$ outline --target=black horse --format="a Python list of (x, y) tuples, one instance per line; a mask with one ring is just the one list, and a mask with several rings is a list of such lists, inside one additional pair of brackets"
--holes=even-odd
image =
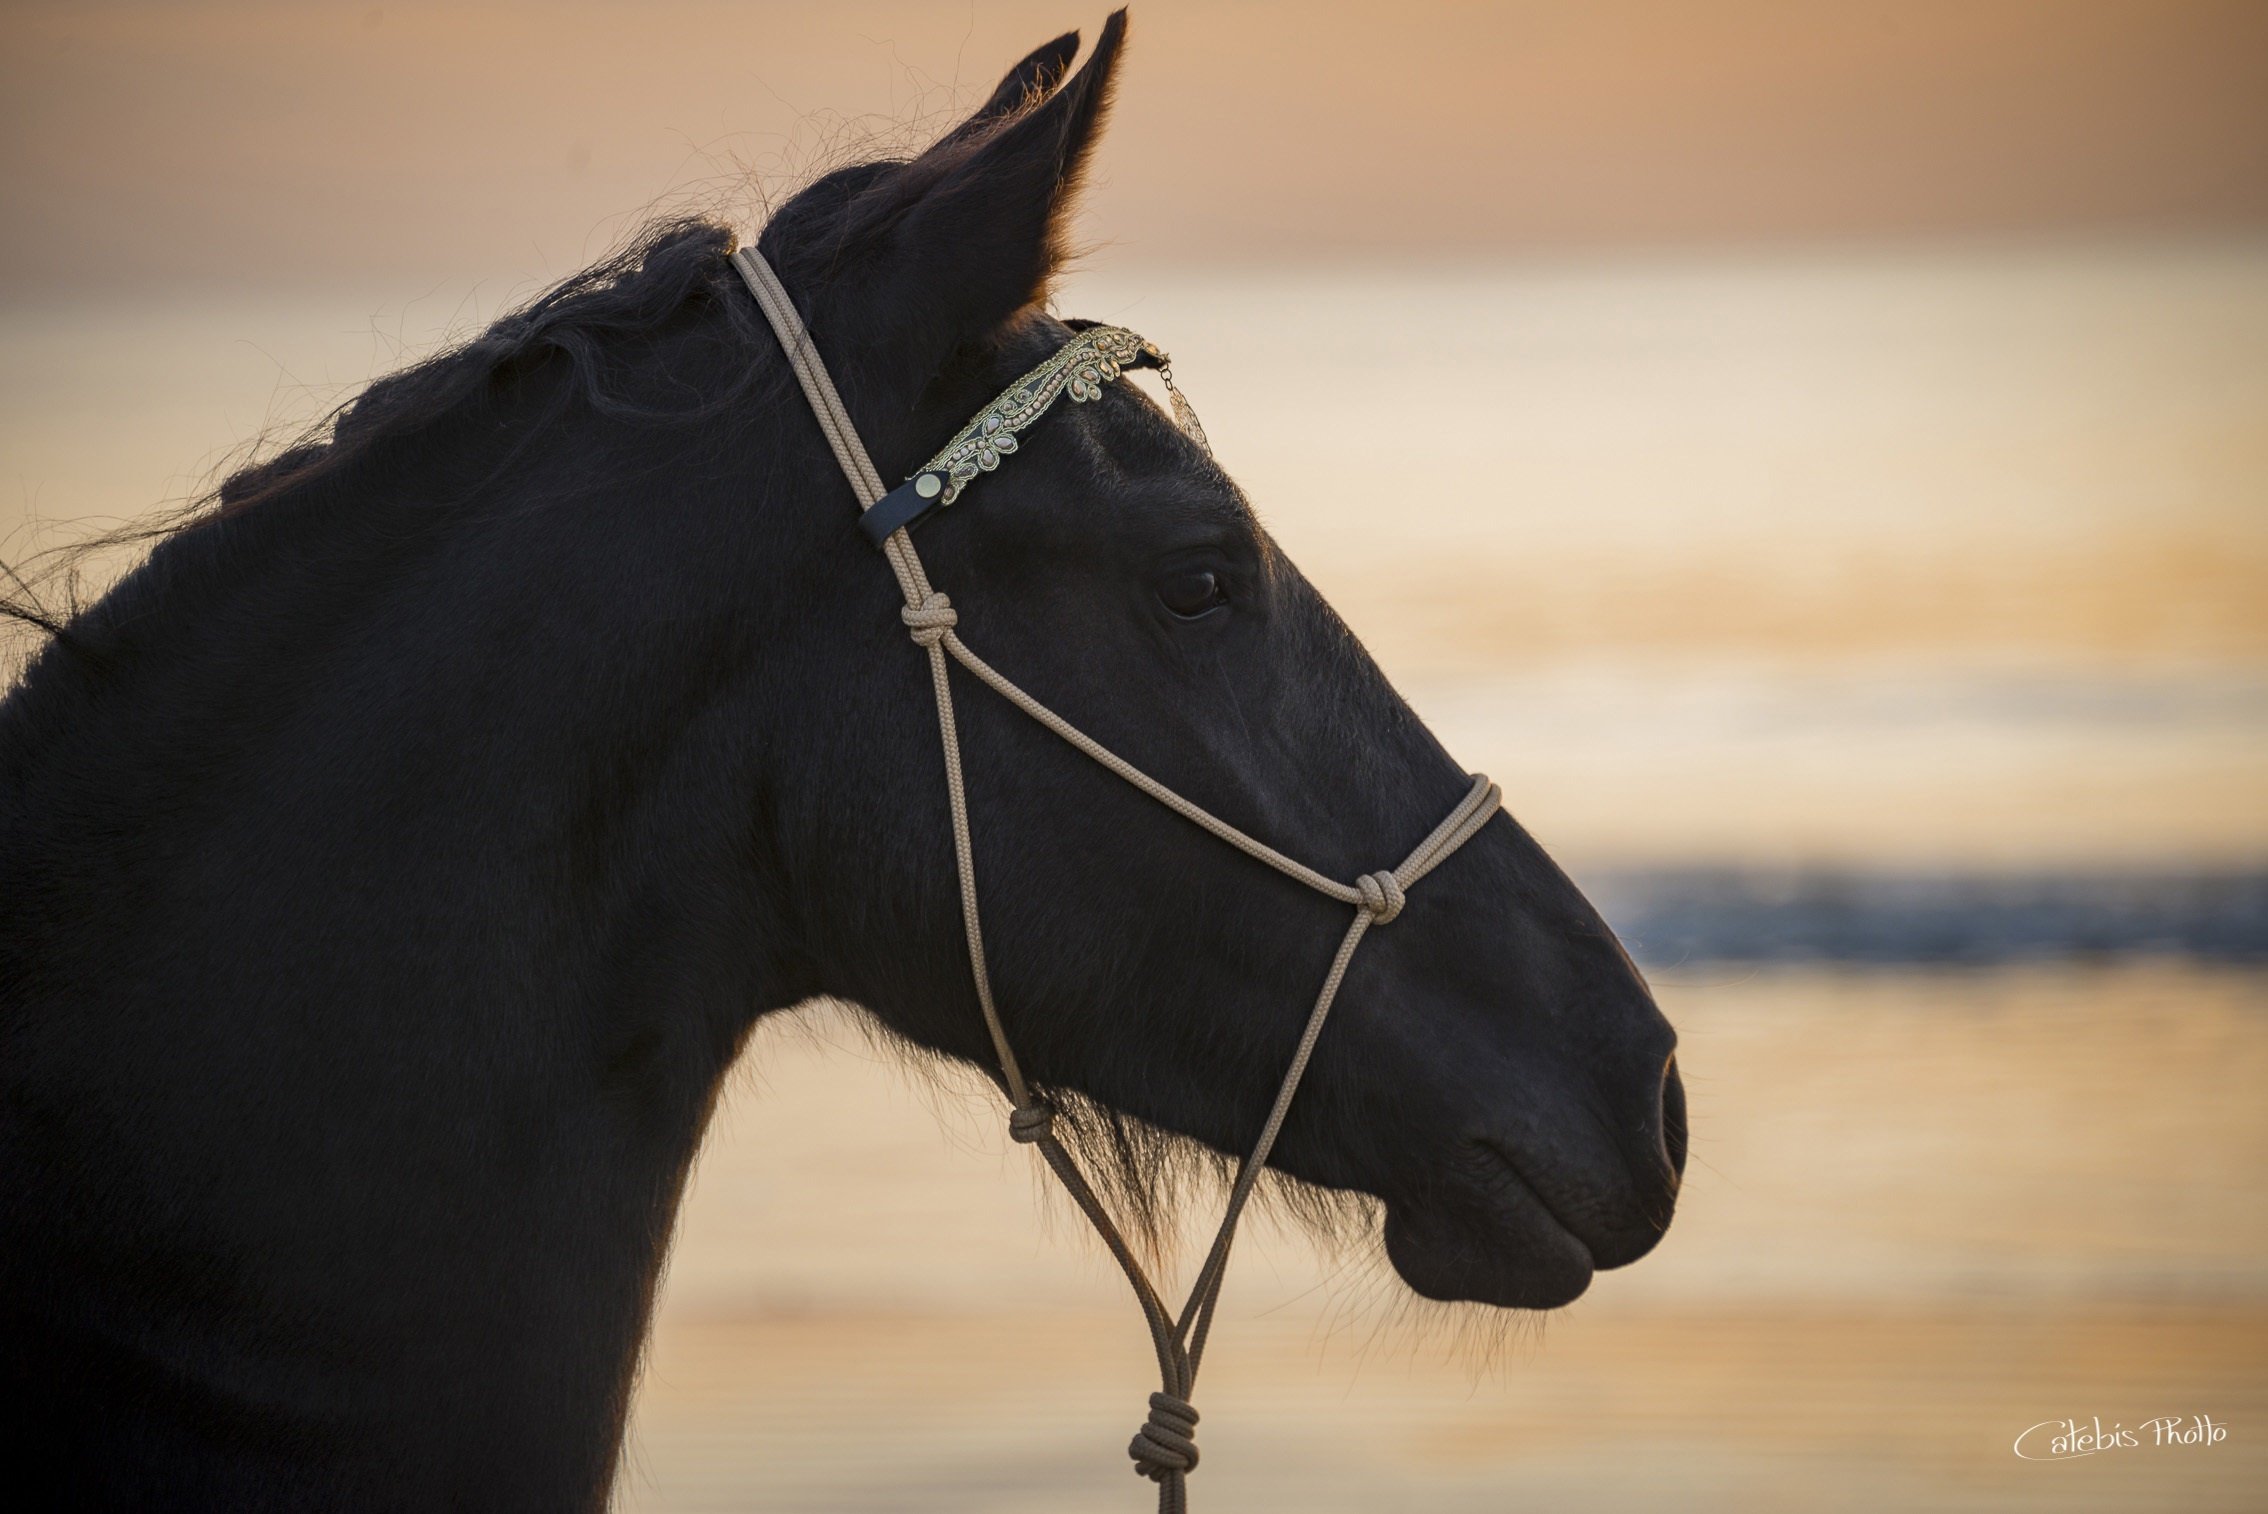
[[(68, 618), (16, 603), (51, 633), (0, 712), (0, 1366), (11, 1477), (85, 1506), (589, 1508), (606, 1501), (672, 1215), (722, 1077), (758, 1017), (833, 994), (927, 1051), (990, 1065), (967, 968), (925, 661), (908, 648), (898, 594), (715, 224), (676, 222), (447, 354), (372, 385), (316, 438), (238, 476), (104, 599)], [(1262, 529), (1231, 481), (1130, 383), (1036, 427), (1017, 462), (922, 532), (921, 549), (988, 658), (1091, 733), (1222, 817), (1343, 878), (1396, 860), (1462, 796), (1468, 782)], [(1610, 930), (1528, 836), (1499, 816), (1360, 954), (1273, 1160), (1292, 1180), (1376, 1197), (1393, 1266), (1425, 1296), (1553, 1307), (1654, 1246), (1669, 1219), (1685, 1144), (1670, 1030)], [(1038, 1083), (1130, 1123), (1232, 1153), (1253, 1139), (1344, 913), (1139, 796), (972, 682), (960, 697), (995, 979), (1013, 1042)], [(1125, 27), (1117, 16), (1074, 77), (1075, 34), (1034, 52), (975, 115), (918, 157), (837, 170), (782, 205), (758, 244), (795, 292), (885, 476), (904, 476), (998, 388), (1067, 339), (1046, 303), (1075, 187), (1104, 117)]]

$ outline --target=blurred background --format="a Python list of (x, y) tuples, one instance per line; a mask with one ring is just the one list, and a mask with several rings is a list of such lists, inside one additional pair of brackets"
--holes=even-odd
[[(1238, 1258), (1206, 1377), (1204, 1508), (1304, 1510), (2253, 1509), (2268, 1476), (2268, 378), (2268, 7), (2242, 0), (1143, 4), (1064, 310), (1129, 323), (1169, 348), (1227, 466), (1424, 715), (1604, 904), (1681, 1028), (1694, 1127), (1686, 1200), (1662, 1249), (1544, 1324), (1412, 1308), (1379, 1263), (1262, 1226)], [(1031, 46), (1102, 12), (1051, 4), (18, 4), (0, 13), (0, 536), (8, 559), (197, 494), (230, 458), (596, 258), (655, 210), (705, 208), (744, 224), (821, 167), (934, 136)], [(619, 1492), (625, 1510), (1142, 1509), (1120, 1457), (1152, 1383), (1142, 1333), (1107, 1263), (1011, 1147), (979, 1086), (909, 1074), (823, 1005), (760, 1031), (719, 1117), (688, 1200)], [(2040, 1463), (2011, 1452), (2030, 1425), (2206, 1416), (2227, 1439)]]

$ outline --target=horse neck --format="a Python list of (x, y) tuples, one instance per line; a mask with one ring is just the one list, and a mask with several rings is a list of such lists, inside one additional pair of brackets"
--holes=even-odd
[[(663, 550), (571, 551), (574, 535), (655, 507), (649, 472), (618, 495), (586, 479), (567, 505), (450, 513), (333, 485), (173, 540), (87, 622), (103, 662), (90, 672), (52, 649), (1, 717), (0, 889), (12, 902), (0, 940), (0, 1305), (21, 1339), (48, 1347), (17, 1358), (61, 1443), (116, 1444), (118, 1404), (141, 1405), (142, 1468), (170, 1499), (248, 1505), (263, 1486), (326, 1504), (381, 1486), (395, 1503), (565, 1506), (604, 1499), (640, 1340), (679, 1192), (722, 1075), (754, 1015), (809, 992), (766, 906), (762, 757), (741, 727), (762, 683), (761, 626), (705, 626), (663, 609), (684, 565)], [(609, 602), (653, 612), (608, 623)]]

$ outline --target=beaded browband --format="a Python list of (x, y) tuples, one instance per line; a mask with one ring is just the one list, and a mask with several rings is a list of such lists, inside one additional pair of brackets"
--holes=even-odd
[(1157, 369), (1170, 397), (1174, 417), (1181, 430), (1209, 452), (1209, 444), (1192, 408), (1172, 381), (1169, 355), (1138, 334), (1117, 326), (1096, 325), (1083, 328), (1043, 363), (1021, 377), (975, 415), (924, 467), (862, 514), (860, 529), (878, 546), (898, 529), (916, 525), (933, 511), (953, 504), (978, 475), (996, 470), (1003, 457), (1018, 450), (1018, 435), (1041, 419), (1063, 393), (1080, 403), (1098, 399), (1103, 385), (1134, 369)]

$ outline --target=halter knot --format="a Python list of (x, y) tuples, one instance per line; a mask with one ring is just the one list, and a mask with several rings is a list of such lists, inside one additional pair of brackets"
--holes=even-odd
[(1406, 903), (1406, 895), (1402, 884), (1392, 871), (1382, 871), (1358, 877), (1356, 887), (1361, 896), (1361, 906), (1372, 918), (1375, 924), (1385, 925), (1398, 917)]
[(1029, 1144), (1037, 1142), (1049, 1133), (1054, 1115), (1052, 1107), (1044, 1102), (1036, 1102), (1030, 1105), (1014, 1108), (1010, 1111), (1008, 1122), (1009, 1133), (1015, 1142)]
[(948, 630), (957, 625), (957, 613), (952, 607), (948, 596), (940, 592), (929, 592), (919, 605), (908, 604), (901, 609), (901, 620), (909, 628), (913, 642), (925, 649), (939, 644)]
[(1199, 1414), (1184, 1398), (1156, 1391), (1149, 1396), (1150, 1414), (1128, 1447), (1137, 1473), (1161, 1484), (1172, 1474), (1190, 1472), (1200, 1459), (1193, 1437)]

